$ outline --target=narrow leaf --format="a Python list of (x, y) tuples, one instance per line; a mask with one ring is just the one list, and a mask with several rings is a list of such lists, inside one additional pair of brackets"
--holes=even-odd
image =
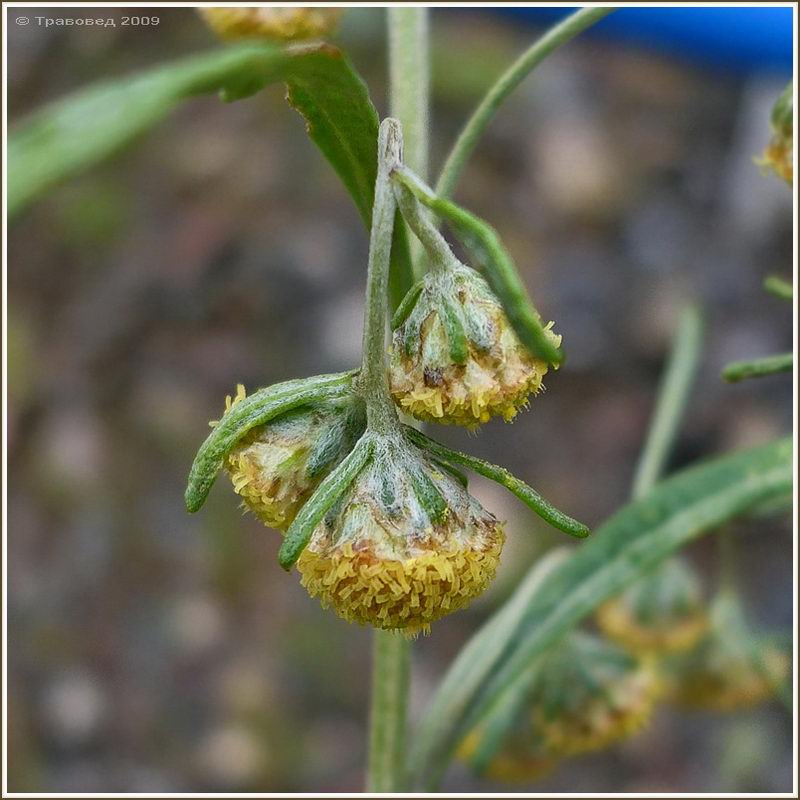
[(421, 469), (412, 469), (408, 475), (414, 494), (431, 521), (435, 523), (441, 522), (446, 518), (448, 511), (448, 506), (441, 493), (428, 475)]
[(422, 726), (415, 737), (411, 748), (409, 762), (412, 768), (426, 763), (426, 758), (437, 742), (447, 737), (449, 732), (466, 712), (472, 698), (498, 665), (499, 660), (516, 633), (529, 605), (536, 596), (544, 580), (558, 566), (563, 564), (570, 551), (565, 548), (558, 548), (548, 553), (533, 566), (510, 598), (466, 643), (448, 669), (427, 709)]
[(252, 94), (270, 81), (277, 80), (291, 58), (288, 52), (275, 46), (253, 44), (217, 50), (181, 60), (128, 77), (107, 80), (75, 93), (44, 108), (12, 130), (8, 142), (8, 212), (13, 215), (61, 180), (82, 171), (112, 154), (161, 120), (179, 101), (194, 96), (226, 90), (233, 96), (243, 96), (246, 88)]
[(793, 287), (791, 283), (775, 275), (771, 275), (766, 278), (764, 282), (764, 289), (779, 298), (791, 302), (793, 299)]
[(450, 356), (454, 363), (458, 364), (462, 364), (466, 362), (468, 355), (467, 342), (463, 324), (456, 309), (446, 298), (442, 298), (441, 310), (448, 341)]
[(309, 499), (303, 506), (289, 528), (279, 551), (278, 559), (282, 568), (288, 571), (295, 563), (309, 542), (314, 529), (328, 511), (350, 486), (357, 476), (370, 460), (374, 450), (374, 441), (368, 437), (362, 437), (351, 451), (336, 468), (323, 480)]
[(483, 272), (492, 289), (502, 304), (511, 324), (521, 341), (535, 357), (556, 365), (563, 360), (563, 355), (547, 336), (539, 314), (534, 307), (521, 280), (516, 266), (493, 228), (484, 221), (450, 201), (440, 198), (412, 172), (406, 168), (395, 171), (395, 177), (411, 190), (421, 202), (447, 221), (470, 254), (475, 263)]
[[(286, 81), (289, 102), (306, 119), (309, 136), (325, 155), (352, 196), (365, 225), (369, 228), (376, 176), (378, 116), (365, 85), (341, 51), (327, 43), (286, 47), (253, 43), (231, 46), (177, 61), (128, 77), (106, 80), (49, 105), (14, 128), (8, 141), (8, 215), (17, 213), (57, 183), (101, 162), (163, 119), (181, 101), (199, 95), (218, 92), (227, 102), (252, 95), (271, 82)], [(398, 303), (413, 282), (410, 254), (404, 230), (401, 225), (393, 246), (392, 296)]]
[(253, 428), (273, 419), (279, 415), (315, 400), (328, 400), (346, 396), (352, 391), (351, 386), (354, 372), (349, 372), (288, 381), (262, 389), (236, 403), (222, 418), (201, 446), (191, 467), (185, 498), (187, 510), (194, 513), (202, 506), (224, 462), (224, 458), (237, 441)]
[(722, 372), (722, 376), (725, 381), (733, 383), (752, 378), (764, 377), (779, 373), (792, 372), (794, 360), (792, 352), (749, 361), (734, 362), (728, 365)]
[[(431, 704), (421, 724), (411, 762), (412, 773), (428, 785), (435, 785), (461, 738), (496, 708), (507, 691), (513, 691), (534, 659), (610, 598), (685, 544), (773, 497), (784, 495), (792, 487), (792, 440), (787, 438), (744, 452), (722, 457), (680, 472), (659, 484), (646, 496), (627, 505), (597, 530), (591, 540), (544, 580), (534, 600), (527, 607), (508, 643), (485, 682), (460, 703), (461, 712), (448, 715), (446, 727), (441, 724), (438, 696)], [(448, 674), (442, 686), (451, 682)]]
[(538, 515), (555, 528), (578, 538), (586, 538), (590, 532), (588, 527), (565, 514), (545, 500), (539, 493), (505, 469), (460, 452), (452, 450), (429, 438), (415, 429), (409, 427), (404, 430), (409, 439), (438, 458), (453, 463), (459, 464), (502, 485), (521, 500)]

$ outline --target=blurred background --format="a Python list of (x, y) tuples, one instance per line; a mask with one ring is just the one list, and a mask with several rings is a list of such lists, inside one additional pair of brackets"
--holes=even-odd
[[(227, 107), (211, 97), (192, 100), (123, 154), (58, 189), (18, 217), (9, 230), (9, 790), (39, 792), (360, 791), (363, 779), (370, 634), (325, 612), (276, 563), (279, 535), (239, 512), (237, 498), (223, 477), (198, 515), (186, 515), (182, 495), (193, 454), (238, 381), (252, 389), (291, 377), (350, 368), (358, 362), (367, 237), (346, 193), (276, 86)], [(765, 441), (791, 430), (791, 379), (784, 375), (728, 387), (718, 377), (725, 363), (789, 349), (792, 312), (760, 288), (766, 274), (791, 272), (791, 191), (752, 163), (768, 142), (770, 107), (790, 76), (784, 46), (792, 42), (789, 10), (757, 56), (715, 24), (713, 38), (728, 48), (697, 45), (691, 25), (664, 40), (665, 22), (633, 37), (607, 23), (554, 54), (506, 103), (489, 129), (457, 191), (457, 199), (499, 228), (542, 312), (563, 335), (568, 361), (514, 426), (493, 422), (473, 438), (458, 430), (436, 430), (442, 440), (508, 466), (571, 514), (595, 526), (625, 501), (677, 315), (687, 301), (702, 304), (708, 329), (703, 366), (672, 466)], [(456, 765), (446, 788), (463, 791), (791, 791), (791, 719), (775, 704), (732, 716), (660, 710), (649, 729), (617, 748), (570, 762), (538, 784), (512, 787), (476, 778)], [(80, 86), (216, 45), (191, 8), (149, 8), (158, 27), (75, 28), (15, 25), (9, 9), (8, 96), (10, 122)], [(550, 20), (481, 10), (437, 9), (432, 12), (433, 94), (432, 164), (437, 167), (480, 94)], [(499, 579), (469, 610), (444, 619), (414, 646), (414, 715), (419, 713), (452, 656), (545, 548), (562, 541), (503, 490), (475, 478), (472, 490), (509, 528)], [(736, 524), (741, 583), (753, 616), (763, 628), (788, 629), (792, 622), (791, 528), (787, 517)], [(380, 9), (348, 9), (337, 37), (365, 78), (381, 115), (387, 113), (384, 15)], [(713, 535), (688, 549), (712, 592), (717, 575)], [(27, 16), (79, 16), (88, 9), (24, 9)], [(119, 18), (123, 9), (92, 8), (91, 15)]]

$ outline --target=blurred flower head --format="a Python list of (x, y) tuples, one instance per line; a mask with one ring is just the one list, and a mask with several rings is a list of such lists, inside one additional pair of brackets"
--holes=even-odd
[(757, 160), (760, 165), (772, 171), (791, 186), (793, 182), (793, 83), (790, 82), (775, 104), (771, 117), (772, 136), (762, 158)]
[(791, 671), (791, 663), (787, 652), (769, 637), (755, 635), (746, 623), (739, 600), (728, 591), (724, 591), (714, 600), (709, 630), (695, 649), (668, 662), (666, 672), (670, 698), (681, 705), (719, 711), (731, 711), (757, 705), (770, 699)]
[(602, 631), (614, 641), (634, 653), (667, 653), (685, 650), (693, 646), (707, 629), (707, 616), (703, 601), (701, 585), (696, 575), (687, 563), (678, 557), (667, 560), (654, 571), (638, 580), (620, 595), (608, 601), (598, 609), (597, 622)]
[(660, 686), (656, 672), (651, 662), (635, 656), (611, 643), (584, 633), (572, 633), (552, 654), (547, 656), (534, 683), (530, 701), (532, 709), (534, 729), (548, 752), (564, 756), (600, 749), (637, 732), (649, 720)]
[[(390, 387), (395, 400), (402, 410), (421, 420), (475, 427), (496, 415), (510, 421), (534, 394), (542, 390), (542, 380), (549, 367), (547, 362), (532, 357), (514, 332), (502, 306), (482, 276), (468, 267), (429, 271), (417, 291), (403, 302), (400, 324), (395, 329), (390, 359)], [(557, 347), (562, 339), (548, 329), (548, 334)]]
[(216, 7), (196, 9), (213, 31), (223, 39), (230, 40), (249, 38), (279, 40), (298, 40), (318, 38), (332, 33), (336, 28), (343, 10), (341, 8), (293, 7)]
[[(513, 730), (505, 735), (501, 745), (478, 770), (482, 775), (502, 782), (517, 783), (534, 781), (551, 773), (559, 763), (559, 758), (546, 750), (534, 732), (530, 723), (530, 714), (519, 715)], [(481, 756), (481, 751), (485, 744), (486, 732), (482, 727), (472, 731), (464, 740), (458, 751), (458, 758), (474, 765)]]
[(318, 525), (296, 564), (307, 591), (347, 620), (385, 629), (400, 629), (411, 636), (428, 630), (432, 621), (464, 607), (485, 589), (494, 576), (505, 537), (500, 523), (471, 497), (456, 476), (399, 435), (377, 436), (374, 456), (349, 489)]

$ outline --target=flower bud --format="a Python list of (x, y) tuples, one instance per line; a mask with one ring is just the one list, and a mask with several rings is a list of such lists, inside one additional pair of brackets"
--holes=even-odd
[(714, 603), (709, 631), (694, 650), (670, 661), (667, 666), (669, 698), (678, 704), (694, 708), (722, 711), (731, 711), (754, 706), (766, 701), (774, 695), (776, 689), (789, 675), (791, 666), (789, 657), (775, 642), (764, 636), (754, 636), (747, 627), (738, 600), (726, 592), (720, 595)]
[(274, 40), (297, 40), (317, 38), (330, 34), (335, 30), (342, 12), (342, 8), (282, 7), (216, 7), (197, 9), (211, 29), (223, 39), (230, 40), (246, 38), (262, 38)]
[(454, 474), (440, 466), (423, 451), (407, 443), (401, 434), (376, 436), (372, 459), (314, 530), (297, 563), (303, 585), (326, 607), (331, 606), (343, 619), (385, 629), (400, 629), (411, 636), (428, 631), (431, 622), (466, 605), (486, 588), (494, 576), (504, 540), (501, 524), (470, 496)]
[(582, 633), (573, 633), (552, 654), (548, 655), (534, 684), (530, 702), (533, 709), (534, 730), (541, 738), (547, 751), (554, 754), (566, 756), (603, 748), (638, 731), (650, 717), (659, 688), (657, 676), (651, 664), (604, 640)]
[[(421, 420), (474, 427), (497, 415), (509, 422), (527, 402), (529, 395), (538, 393), (549, 367), (546, 361), (532, 357), (515, 333), (501, 304), (481, 275), (464, 265), (457, 268), (428, 272), (417, 291), (416, 301), (411, 294), (404, 302), (399, 313), (401, 322), (395, 331), (390, 359), (390, 384), (393, 397), (402, 410)], [(561, 338), (548, 330), (548, 335), (557, 347)]]
[[(235, 492), (241, 496), (245, 505), (267, 525), (285, 531), (301, 507), (326, 475), (338, 465), (364, 430), (366, 418), (360, 401), (348, 400), (313, 403), (288, 412), (265, 424), (252, 429), (229, 451), (225, 461)], [(228, 409), (244, 397), (244, 388), (239, 386), (236, 398), (227, 402)]]
[(707, 615), (704, 607), (701, 587), (698, 578), (682, 559), (673, 558), (667, 560), (651, 574), (639, 580), (618, 596), (605, 603), (598, 611), (597, 622), (602, 631), (618, 644), (635, 653), (665, 654), (690, 649), (707, 629)]

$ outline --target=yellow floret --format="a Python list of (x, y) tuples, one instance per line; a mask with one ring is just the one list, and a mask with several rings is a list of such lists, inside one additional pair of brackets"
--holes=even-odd
[(246, 38), (262, 38), (282, 40), (291, 40), (315, 38), (331, 33), (336, 27), (342, 12), (342, 8), (287, 7), (283, 8), (241, 7), (197, 8), (200, 14), (216, 34), (227, 40)]
[(350, 542), (323, 555), (308, 546), (297, 563), (302, 583), (312, 597), (318, 597), (323, 607), (332, 607), (338, 615), (349, 621), (385, 629), (400, 629), (410, 637), (429, 632), (430, 623), (449, 613), (463, 608), (486, 588), (495, 576), (503, 543), (503, 533), (499, 530), (483, 549), (456, 547), (432, 551), (404, 559), (378, 559), (368, 550), (355, 550)]

